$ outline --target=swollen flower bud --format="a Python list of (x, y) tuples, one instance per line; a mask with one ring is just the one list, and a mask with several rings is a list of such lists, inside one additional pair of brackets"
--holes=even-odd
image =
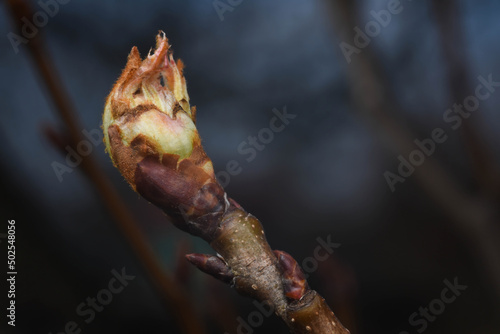
[[(179, 60), (175, 63), (165, 34), (161, 31), (157, 37), (156, 51), (142, 60), (136, 47), (132, 48), (126, 66), (107, 99), (103, 116), (103, 127), (106, 149), (115, 165), (133, 188), (144, 197), (172, 216), (177, 218), (176, 225), (184, 230), (205, 237), (213, 228), (207, 221), (211, 217), (220, 215), (227, 206), (223, 190), (215, 179), (212, 163), (201, 146), (201, 141), (195, 125), (195, 107), (190, 107), (183, 70), (183, 63)], [(181, 216), (187, 221), (182, 221)]]

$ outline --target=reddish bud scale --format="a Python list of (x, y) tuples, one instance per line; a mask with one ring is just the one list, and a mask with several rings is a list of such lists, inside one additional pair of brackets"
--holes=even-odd
[(284, 290), (286, 296), (291, 299), (298, 300), (302, 298), (306, 293), (309, 289), (305, 276), (299, 265), (291, 255), (283, 251), (277, 250), (273, 251), (276, 256), (278, 260), (279, 266), (282, 272), (282, 279)]
[(231, 283), (234, 277), (233, 273), (223, 260), (217, 256), (208, 255), (204, 254), (187, 254), (186, 256), (187, 260), (197, 267), (197, 268), (213, 277), (226, 283)]
[(139, 162), (135, 174), (136, 189), (139, 194), (174, 218), (173, 222), (178, 228), (194, 235), (199, 236), (208, 241), (212, 240), (217, 228), (218, 222), (226, 209), (225, 195), (224, 191), (218, 184), (213, 182), (205, 183), (207, 175), (195, 167), (189, 159), (183, 160), (177, 169), (169, 167), (164, 158), (164, 163), (159, 163), (155, 158), (146, 158)]

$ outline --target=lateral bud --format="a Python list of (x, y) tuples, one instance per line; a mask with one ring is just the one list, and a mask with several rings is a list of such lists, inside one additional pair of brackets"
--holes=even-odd
[(277, 250), (273, 251), (277, 258), (280, 269), (282, 273), (282, 280), (286, 297), (295, 300), (300, 300), (306, 293), (309, 289), (305, 276), (299, 265), (291, 255), (283, 251)]
[(192, 254), (187, 254), (186, 256), (187, 260), (197, 267), (197, 268), (206, 273), (223, 282), (228, 284), (233, 281), (234, 275), (231, 270), (226, 264), (220, 257), (204, 254), (199, 254), (196, 253)]

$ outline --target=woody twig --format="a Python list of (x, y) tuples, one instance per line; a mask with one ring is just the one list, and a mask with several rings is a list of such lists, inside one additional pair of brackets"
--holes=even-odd
[(247, 212), (227, 195), (216, 179), (211, 161), (203, 149), (195, 123), (196, 109), (190, 106), (183, 71), (183, 63), (179, 60), (175, 63), (166, 36), (161, 32), (157, 37), (156, 50), (142, 60), (136, 47), (131, 50), (126, 67), (108, 97), (103, 117), (103, 127), (106, 147), (112, 161), (135, 191), (165, 212), (177, 227), (208, 242), (218, 255), (192, 254), (187, 256), (188, 260), (201, 270), (233, 286), (240, 293), (267, 304), (281, 317), (293, 333), (348, 333), (319, 294), (309, 288), (302, 272), (293, 258), (285, 252), (272, 251), (266, 240), (263, 228), (259, 220)]

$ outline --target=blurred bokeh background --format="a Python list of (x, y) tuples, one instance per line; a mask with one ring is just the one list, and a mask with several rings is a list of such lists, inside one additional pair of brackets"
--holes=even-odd
[[(189, 333), (178, 318), (184, 316), (204, 329), (198, 333), (235, 333), (257, 308), (249, 300), (186, 264), (185, 252), (211, 252), (203, 241), (176, 230), (161, 212), (134, 193), (112, 165), (102, 143), (91, 144), (91, 154), (75, 167), (68, 167), (66, 145), (75, 148), (75, 134), (99, 132), (104, 99), (123, 68), (132, 45), (138, 47), (143, 57), (153, 45), (158, 29), (166, 32), (176, 56), (184, 61), (189, 94), (198, 111), (197, 124), (216, 171), (225, 171), (227, 162), (236, 159), (242, 170), (225, 181), (227, 193), (262, 221), (272, 248), (289, 251), (300, 263), (312, 256), (320, 238), (340, 244), (333, 254), (310, 271), (309, 281), (325, 298), (351, 333), (500, 333), (499, 175), (500, 153), (500, 86), (500, 3), (496, 1), (325, 0), (183, 1), (26, 1), (37, 15), (40, 25), (33, 38), (15, 39), (13, 33), (24, 38), (16, 27), (27, 23), (9, 9), (8, 3), (23, 13), (18, 1), (4, 1), (0, 7), (0, 102), (1, 268), (6, 268), (6, 220), (15, 218), (17, 239), (16, 328), (9, 327), (2, 315), (2, 333), (158, 333)], [(417, 147), (413, 140), (424, 140), (440, 127), (448, 138), (409, 175), (389, 187), (387, 172), (398, 174), (402, 158), (408, 160)], [(114, 271), (123, 270), (136, 277), (87, 323), (76, 309), (107, 288)], [(296, 116), (249, 160), (237, 148), (270, 126), (274, 108)], [(455, 103), (472, 102), (481, 78), (495, 82), (479, 91), (491, 94), (472, 113), (448, 113)], [(274, 317), (265, 317), (264, 323), (249, 329), (256, 333), (284, 333), (288, 329)], [(71, 131), (60, 114), (61, 89), (66, 92), (77, 122)], [(468, 286), (452, 303), (440, 303), (446, 280)], [(46, 81), (52, 74), (61, 79), (55, 96)], [(7, 309), (6, 287), (0, 293), (1, 310)], [(459, 121), (446, 121), (445, 116), (460, 117), (461, 126), (451, 127)], [(43, 58), (53, 63), (43, 73)], [(419, 309), (431, 306), (427, 319)], [(165, 276), (153, 271), (159, 264)], [(89, 178), (89, 170), (102, 176)], [(0, 275), (5, 283), (6, 269)]]

